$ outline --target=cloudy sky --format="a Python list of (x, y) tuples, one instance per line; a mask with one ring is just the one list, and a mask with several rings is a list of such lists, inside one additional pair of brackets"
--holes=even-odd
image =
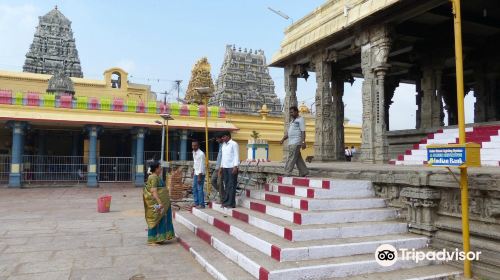
[[(210, 1), (202, 0), (164, 1), (156, 0), (134, 1), (64, 0), (40, 1), (26, 1), (22, 0), (8, 1), (0, 0), (0, 32), (2, 39), (0, 46), (0, 69), (21, 71), (25, 55), (28, 50), (38, 23), (38, 17), (50, 11), (55, 6), (72, 21), (72, 26), (84, 74), (88, 78), (102, 79), (102, 74), (105, 69), (115, 66), (121, 67), (128, 71), (132, 82), (150, 84), (155, 92), (173, 90), (173, 80), (183, 80), (181, 87), (186, 88), (190, 77), (191, 68), (200, 57), (207, 56), (212, 66), (212, 76), (216, 79), (222, 62), (226, 44), (234, 44), (239, 47), (251, 49), (263, 49), (269, 62), (272, 54), (278, 51), (284, 30), (293, 20), (298, 20), (325, 1), (323, 0), (258, 0), (244, 1), (224, 0)], [(411, 85), (401, 85), (396, 92), (390, 114), (391, 130), (415, 128), (415, 87)], [(353, 85), (346, 84), (344, 100), (346, 104), (346, 116), (353, 123), (361, 123), (361, 80), (357, 80)], [(309, 104), (313, 101), (316, 88), (314, 74), (306, 81), (299, 79), (298, 99)], [(284, 98), (283, 77), (283, 69), (272, 69), (270, 71), (276, 85), (276, 93), (280, 98)], [(474, 98), (470, 94), (466, 99), (466, 121), (472, 121)], [(268, 7), (280, 10), (290, 16), (291, 20), (286, 20), (269, 11)]]

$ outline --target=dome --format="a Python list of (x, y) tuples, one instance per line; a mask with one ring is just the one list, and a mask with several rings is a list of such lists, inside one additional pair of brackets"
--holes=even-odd
[(310, 114), (310, 110), (308, 106), (304, 103), (306, 102), (302, 102), (298, 109), (299, 109), (299, 113), (302, 114)]
[(72, 80), (67, 76), (66, 76), (62, 70), (58, 70), (49, 80), (48, 83), (48, 87), (47, 92), (54, 93), (65, 93), (74, 94), (74, 88)]

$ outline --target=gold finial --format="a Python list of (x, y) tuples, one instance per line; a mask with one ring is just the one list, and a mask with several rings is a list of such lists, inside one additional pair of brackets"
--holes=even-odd
[(262, 116), (262, 120), (267, 120), (267, 115), (269, 114), (270, 110), (268, 109), (266, 104), (263, 104), (262, 108), (257, 112)]
[(306, 114), (310, 114), (310, 110), (307, 105), (306, 105), (304, 101), (302, 101), (302, 102), (298, 109), (299, 109), (299, 111), (301, 115)]

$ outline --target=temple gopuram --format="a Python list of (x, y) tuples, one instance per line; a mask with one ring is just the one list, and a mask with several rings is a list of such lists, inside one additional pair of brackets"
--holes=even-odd
[(274, 91), (274, 83), (270, 75), (266, 62), (266, 58), (262, 50), (250, 50), (238, 48), (238, 51), (235, 46), (227, 45), (225, 54), (218, 78), (215, 85), (215, 93), (209, 104), (221, 106), (225, 107), (228, 112), (233, 113), (256, 114), (259, 109), (265, 104), (269, 109), (271, 115), (278, 115), (282, 113), (281, 104)]
[(27, 54), (23, 70), (25, 72), (45, 74), (54, 74), (59, 69), (63, 69), (64, 74), (71, 77), (77, 77), (82, 78), (83, 76), (74, 37), (71, 27), (71, 22), (60, 12), (56, 6), (53, 10), (43, 16), (39, 17), (39, 24), (36, 30), (33, 41)]

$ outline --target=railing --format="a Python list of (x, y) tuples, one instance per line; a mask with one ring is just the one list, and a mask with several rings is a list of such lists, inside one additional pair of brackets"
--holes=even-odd
[[(144, 158), (145, 162), (153, 160), (159, 161), (161, 158), (161, 152), (159, 151), (145, 151), (144, 154)], [(182, 152), (169, 151), (169, 161), (177, 161), (181, 159)], [(218, 152), (210, 152), (209, 155), (209, 160), (212, 161), (216, 161), (217, 159)], [(185, 155), (185, 159), (188, 161), (192, 161), (193, 159), (192, 152), (187, 152), (183, 155)]]
[[(202, 105), (201, 106), (175, 103), (164, 103), (156, 101), (145, 102), (133, 100), (126, 100), (118, 98), (112, 99), (108, 97), (97, 98), (93, 97), (79, 96), (74, 97), (70, 96), (63, 96), (57, 97), (53, 94), (49, 93), (42, 94), (33, 92), (29, 92), (25, 93), (19, 92), (14, 93), (10, 90), (0, 90), (0, 104), (41, 107), (45, 107), (88, 110), (115, 111), (120, 112), (128, 112), (158, 114), (169, 114), (175, 116), (184, 116), (201, 117), (205, 116), (206, 107)], [(226, 114), (226, 110), (222, 107), (208, 106), (208, 116), (215, 118), (225, 118)]]
[(22, 180), (26, 182), (37, 182), (60, 181), (68, 181), (79, 182), (87, 180), (87, 165), (84, 161), (84, 158), (79, 156), (49, 156), (25, 155), (23, 158), (22, 170), (23, 174)]
[(4, 183), (8, 182), (10, 169), (11, 157), (10, 155), (0, 155), (0, 183)]
[(129, 182), (133, 180), (133, 176), (132, 176), (134, 168), (134, 161), (132, 157), (99, 157), (99, 167), (98, 180), (101, 182)]

